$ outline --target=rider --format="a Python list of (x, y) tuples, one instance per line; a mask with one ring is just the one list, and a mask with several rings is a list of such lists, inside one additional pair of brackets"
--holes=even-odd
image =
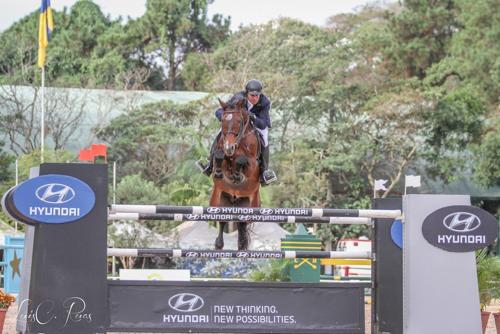
[[(277, 180), (276, 172), (268, 168), (269, 164), (269, 150), (268, 133), (271, 126), (271, 122), (269, 114), (271, 103), (267, 96), (262, 93), (263, 84), (259, 81), (252, 78), (245, 86), (245, 90), (234, 95), (233, 98), (245, 98), (245, 106), (250, 113), (250, 118), (256, 129), (261, 134), (261, 154), (260, 158), (261, 182), (263, 185), (267, 185)], [(213, 156), (219, 135), (218, 135), (213, 143), (210, 151), (210, 155), (208, 159), (208, 164), (203, 164), (200, 160), (195, 163), (205, 175), (210, 176), (213, 169)], [(220, 122), (224, 109), (220, 108), (214, 113)]]

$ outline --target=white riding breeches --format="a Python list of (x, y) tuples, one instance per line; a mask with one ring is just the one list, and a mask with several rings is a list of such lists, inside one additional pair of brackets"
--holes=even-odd
[(262, 136), (264, 143), (264, 147), (267, 147), (269, 145), (268, 141), (268, 137), (269, 129), (267, 126), (265, 129), (261, 129), (257, 128), (256, 129)]

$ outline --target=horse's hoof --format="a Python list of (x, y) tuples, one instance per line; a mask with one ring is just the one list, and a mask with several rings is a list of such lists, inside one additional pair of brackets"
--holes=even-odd
[(224, 242), (221, 240), (217, 238), (215, 242), (215, 248), (216, 250), (220, 250), (223, 249), (224, 245)]

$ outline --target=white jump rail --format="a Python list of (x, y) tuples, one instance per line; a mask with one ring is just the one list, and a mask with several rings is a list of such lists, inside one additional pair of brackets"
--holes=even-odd
[(204, 250), (182, 249), (150, 249), (118, 248), (108, 248), (107, 253), (108, 256), (151, 257), (160, 256), (178, 258), (237, 258), (260, 259), (283, 259), (306, 258), (355, 259), (371, 259), (371, 251), (256, 251), (224, 250)]
[(152, 214), (191, 214), (195, 215), (212, 214), (249, 215), (280, 216), (327, 217), (353, 217), (376, 218), (397, 218), (401, 216), (401, 210), (353, 209), (308, 208), (256, 208), (234, 207), (214, 207), (192, 206), (145, 205), (112, 204), (111, 207), (111, 213), (129, 213)]
[(155, 220), (178, 221), (203, 221), (250, 222), (273, 223), (312, 223), (335, 224), (371, 224), (371, 219), (363, 217), (317, 217), (297, 216), (255, 215), (240, 215), (218, 214), (203, 214), (199, 215), (191, 214), (161, 214), (152, 213), (154, 214), (133, 213), (120, 212), (108, 214), (108, 220)]

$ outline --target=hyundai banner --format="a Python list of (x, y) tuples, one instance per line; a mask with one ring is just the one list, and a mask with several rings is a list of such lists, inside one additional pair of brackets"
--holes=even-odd
[(479, 208), (471, 206), (448, 206), (435, 211), (425, 218), (422, 227), (422, 232), (425, 239), (432, 245), (447, 251), (454, 252), (467, 252), (477, 250), (486, 247), (494, 242), (497, 236), (498, 224), (494, 216)]
[(141, 329), (142, 331), (177, 332), (284, 333), (364, 333), (364, 288), (367, 283), (337, 283), (300, 285), (283, 283), (203, 282), (178, 283), (158, 282), (154, 285), (133, 281), (113, 281), (108, 284), (110, 315), (110, 331)]

